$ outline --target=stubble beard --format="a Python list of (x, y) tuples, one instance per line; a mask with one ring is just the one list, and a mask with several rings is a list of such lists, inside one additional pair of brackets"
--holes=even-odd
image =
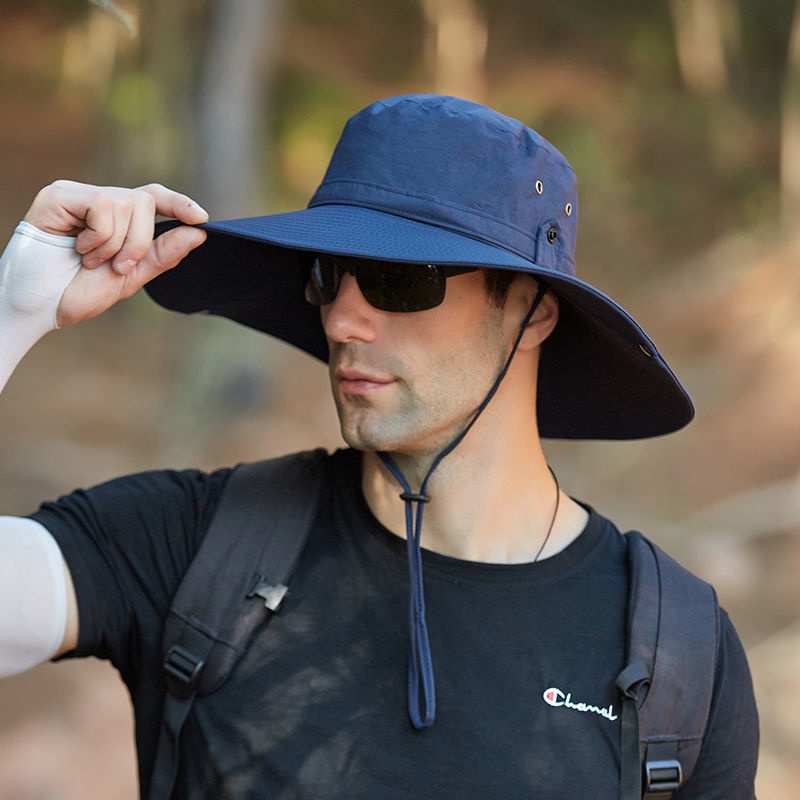
[(409, 391), (406, 385), (399, 382), (393, 386), (393, 391), (400, 396), (399, 402), (389, 409), (379, 409), (368, 398), (354, 397), (343, 397), (334, 387), (334, 396), (342, 437), (350, 447), (363, 451), (377, 452), (381, 451), (392, 452), (416, 449), (411, 442), (418, 437), (425, 422), (424, 404)]
[(342, 396), (331, 371), (332, 389), (343, 439), (351, 447), (362, 451), (389, 452), (398, 455), (407, 455), (416, 461), (429, 462), (462, 432), (471, 420), (503, 366), (506, 355), (504, 343), (496, 331), (485, 330), (478, 337), (482, 352), (471, 351), (459, 370), (454, 368), (453, 353), (447, 353), (427, 365), (426, 375), (415, 376), (418, 384), (433, 389), (422, 396), (405, 377), (404, 365), (396, 364), (388, 373), (398, 376), (390, 389), (394, 396), (386, 407), (380, 408), (367, 397)]

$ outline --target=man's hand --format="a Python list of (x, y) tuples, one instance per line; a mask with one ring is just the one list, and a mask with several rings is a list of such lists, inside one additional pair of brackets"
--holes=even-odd
[(80, 269), (65, 291), (58, 306), (57, 323), (62, 327), (97, 316), (118, 301), (131, 296), (143, 285), (179, 262), (206, 239), (205, 231), (185, 226), (173, 229), (153, 240), (154, 217), (159, 214), (193, 225), (207, 221), (208, 214), (191, 199), (157, 184), (131, 189), (93, 186), (69, 181), (56, 181), (40, 191), (23, 219), (46, 233), (77, 237), (76, 250), (82, 256)]

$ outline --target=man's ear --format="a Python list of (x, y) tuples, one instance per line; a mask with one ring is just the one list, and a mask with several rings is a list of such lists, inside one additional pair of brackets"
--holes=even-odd
[[(551, 290), (547, 289), (541, 299), (531, 319), (528, 323), (519, 345), (519, 350), (529, 350), (540, 346), (552, 332), (558, 322), (559, 312), (559, 301), (557, 297)], [(535, 298), (538, 288), (538, 283), (534, 282), (533, 290), (530, 294), (527, 309), (529, 310)]]

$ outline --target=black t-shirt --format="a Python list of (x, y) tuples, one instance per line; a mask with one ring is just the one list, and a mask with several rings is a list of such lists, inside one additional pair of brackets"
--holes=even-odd
[[(487, 565), (423, 552), (427, 616), (437, 691), (435, 726), (419, 732), (410, 725), (406, 709), (408, 645), (408, 580), (404, 542), (382, 527), (372, 515), (361, 493), (358, 453), (343, 450), (281, 611), (263, 628), (222, 689), (198, 700), (184, 730), (177, 796), (196, 798), (280, 798), (284, 800), (375, 800), (511, 798), (616, 800), (619, 792), (620, 711), (614, 681), (623, 666), (627, 586), (624, 540), (613, 525), (592, 510), (584, 533), (558, 555), (535, 564)], [(205, 532), (229, 472), (151, 472), (119, 479), (45, 505), (35, 515), (57, 538), (72, 572), (78, 598), (81, 637), (75, 654), (109, 658), (119, 670), (133, 698), (141, 780), (146, 786), (157, 742), (163, 693), (160, 648), (161, 625), (173, 593)], [(685, 800), (752, 800), (758, 725), (747, 664), (736, 634), (725, 616), (708, 735), (694, 776), (676, 797)]]

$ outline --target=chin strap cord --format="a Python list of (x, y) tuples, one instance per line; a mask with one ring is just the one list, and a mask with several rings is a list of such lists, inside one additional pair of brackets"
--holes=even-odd
[(418, 492), (414, 492), (402, 472), (388, 452), (376, 453), (403, 490), (399, 497), (405, 502), (405, 517), (409, 582), (409, 608), (410, 656), (408, 676), (408, 710), (410, 719), (414, 727), (419, 730), (432, 726), (435, 720), (436, 706), (434, 675), (426, 620), (421, 545), (420, 546), (424, 505), (431, 500), (426, 491), (429, 479), (442, 460), (462, 441), (494, 396), (507, 372), (529, 323), (547, 290), (543, 283), (539, 282), (537, 294), (521, 325), (516, 340), (504, 365), (489, 391), (464, 429), (434, 459), (423, 480)]

